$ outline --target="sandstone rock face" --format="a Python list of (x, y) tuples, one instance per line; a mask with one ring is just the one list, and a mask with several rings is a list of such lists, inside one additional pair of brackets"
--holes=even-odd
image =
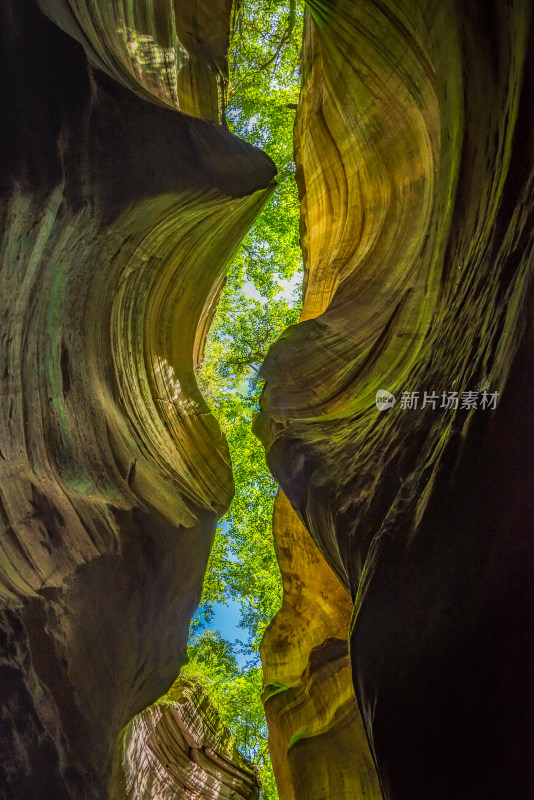
[(310, 798), (381, 800), (380, 789), (354, 693), (347, 643), (352, 606), (349, 596), (326, 562), (283, 494), (279, 493), (275, 504), (274, 527), (277, 554), (283, 578), (284, 593), (283, 606), (265, 633), (262, 643), (262, 656), (265, 684), (263, 699), (269, 730), (269, 745), (280, 798), (284, 800)]
[(217, 712), (199, 686), (182, 679), (175, 683), (165, 699), (138, 715), (128, 727), (125, 737), (124, 767), (126, 776), (126, 797), (130, 800), (145, 800), (150, 797), (159, 800), (194, 800), (199, 797), (209, 800), (258, 800), (259, 788), (257, 775), (252, 765), (242, 757), (233, 744), (230, 732), (221, 722)]
[[(276, 507), (275, 528), (285, 601), (264, 639), (265, 703), (281, 800), (361, 800), (532, 800), (533, 719), (533, 378), (532, 273), (534, 44), (531, 1), (438, 0), (309, 0), (303, 55), (303, 88), (295, 135), (306, 274), (304, 318), (272, 348), (263, 369), (267, 382), (258, 430), (266, 445), (268, 461), (283, 490)], [(269, 160), (213, 123), (221, 120), (231, 2), (110, 1), (18, 0), (0, 7), (3, 130), (0, 151), (1, 260), (0, 443), (2, 760), (0, 796), (6, 800), (83, 800), (166, 795), (177, 786), (199, 797), (254, 797), (257, 787), (247, 765), (211, 736), (201, 700), (143, 710), (167, 690), (183, 661), (189, 621), (197, 603), (215, 524), (233, 494), (227, 446), (196, 387), (194, 374), (228, 261), (268, 194), (275, 170)], [(441, 407), (443, 392), (499, 393), (495, 409)], [(381, 388), (398, 397), (392, 409), (378, 412), (374, 399)], [(417, 409), (403, 408), (402, 393), (419, 393)]]
[[(534, 651), (532, 629), (533, 484), (532, 321), (533, 125), (532, 3), (315, 0), (309, 2), (303, 56), (303, 90), (297, 118), (296, 143), (307, 287), (303, 320), (272, 348), (262, 369), (267, 381), (257, 430), (266, 445), (268, 462), (283, 491), (354, 604), (349, 635), (353, 683), (386, 800), (496, 800), (534, 797), (529, 753), (534, 739), (531, 671)], [(292, 716), (304, 721), (308, 712), (298, 698), (311, 679), (300, 671), (332, 637), (317, 611), (319, 579), (305, 611), (303, 643), (296, 625), (288, 624), (289, 608), (300, 606), (311, 579), (297, 586), (293, 565), (309, 558), (310, 548), (279, 513), (276, 533), (286, 593), (283, 609), (267, 633), (262, 652), (270, 681), (282, 683), (279, 694), (266, 699), (275, 764), (282, 760)], [(304, 789), (286, 767), (282, 797), (329, 797), (335, 771), (337, 744), (330, 746), (325, 735), (322, 756), (333, 764), (320, 790), (311, 775)], [(380, 389), (391, 391), (398, 400), (388, 411), (378, 411), (374, 398)], [(402, 392), (420, 392), (418, 409), (403, 408)], [(477, 392), (479, 409), (461, 408), (462, 392)], [(459, 407), (440, 408), (443, 392), (458, 392)], [(480, 407), (484, 392), (499, 393), (495, 410)], [(424, 392), (439, 396), (435, 407), (423, 402)], [(321, 697), (339, 697), (339, 690), (326, 690)], [(330, 678), (339, 670), (335, 653)]]
[[(216, 522), (231, 500), (233, 484), (225, 442), (195, 384), (194, 369), (227, 263), (269, 193), (275, 169), (269, 159), (212, 123), (163, 107), (157, 90), (152, 103), (137, 94), (90, 65), (82, 47), (43, 15), (30, 0), (1, 5), (0, 16), (4, 118), (0, 151), (1, 265), (0, 443), (1, 595), (1, 797), (51, 800), (122, 797), (124, 787), (118, 760), (122, 728), (168, 689), (184, 660), (190, 619), (197, 605)], [(107, 15), (121, 4), (76, 4), (78, 20), (89, 57), (111, 62), (124, 43), (123, 34), (109, 26), (100, 38), (86, 22), (97, 8)], [(67, 4), (46, 2), (47, 13), (61, 22)], [(107, 71), (122, 79), (125, 66)], [(228, 30), (228, 13), (221, 24)]]
[(78, 0), (75, 4), (65, 0), (37, 0), (39, 6), (53, 21), (82, 44), (91, 63), (145, 98), (174, 107), (190, 114), (220, 121), (224, 110), (224, 86), (227, 74), (227, 55), (233, 0), (190, 0), (186, 3), (175, 0), (109, 0), (103, 3), (98, 0)]

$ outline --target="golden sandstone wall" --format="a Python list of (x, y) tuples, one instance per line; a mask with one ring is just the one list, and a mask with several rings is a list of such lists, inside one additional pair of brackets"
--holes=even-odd
[[(309, 0), (302, 57), (303, 86), (295, 133), (306, 276), (303, 318), (272, 348), (262, 370), (267, 381), (257, 428), (281, 489), (275, 512), (275, 538), (284, 584), (284, 604), (264, 638), (265, 703), (281, 800), (379, 799), (392, 800), (530, 800), (534, 706), (532, 694), (533, 346), (531, 293), (533, 197), (533, 4), (528, 0), (323, 0)], [(122, 772), (122, 733), (140, 711), (126, 739), (144, 765), (163, 727), (163, 745), (177, 734), (176, 719), (148, 706), (168, 689), (184, 659), (189, 621), (195, 610), (216, 522), (231, 501), (232, 479), (225, 443), (196, 386), (194, 371), (228, 260), (270, 193), (275, 171), (271, 161), (215, 124), (222, 118), (230, 2), (110, 1), (19, 0), (0, 6), (2, 126), (0, 147), (1, 272), (0, 433), (2, 769), (0, 798), (34, 800), (122, 798), (146, 778), (161, 798), (160, 773)], [(393, 408), (378, 412), (374, 395), (382, 388), (397, 396)], [(200, 740), (173, 754), (189, 770)], [(477, 392), (478, 408), (461, 407), (463, 392)], [(485, 393), (499, 393), (495, 407), (485, 407)], [(418, 408), (405, 407), (410, 393), (418, 393)], [(197, 795), (211, 796), (212, 776)], [(425, 391), (438, 399), (422, 406)]]
[(282, 608), (266, 631), (261, 650), (265, 684), (263, 698), (269, 730), (269, 745), (280, 798), (286, 800), (313, 798), (380, 800), (381, 796), (377, 778), (354, 693), (348, 650), (348, 636), (352, 606), (350, 597), (328, 565), (281, 491), (276, 499), (273, 523), (277, 556), (283, 578), (284, 596)]
[[(306, 274), (303, 321), (274, 344), (261, 370), (266, 382), (257, 429), (266, 446), (268, 464), (289, 501), (353, 603), (349, 642), (352, 677), (384, 798), (391, 800), (483, 800), (534, 796), (529, 753), (533, 740), (532, 656), (533, 440), (532, 368), (533, 76), (532, 3), (309, 0), (303, 54), (303, 88), (294, 131)], [(342, 669), (332, 642), (338, 618), (321, 595), (327, 568), (281, 497), (275, 516), (275, 532), (285, 589), (284, 606), (263, 638), (262, 653), (269, 683), (266, 699), (273, 757), (282, 778), (281, 798), (377, 797), (354, 727), (332, 712), (343, 695)], [(398, 398), (391, 409), (378, 412), (374, 395), (383, 388)], [(332, 649), (331, 685), (316, 686), (324, 673), (322, 653)], [(344, 730), (353, 742), (352, 774), (339, 772), (345, 762)], [(418, 393), (418, 409), (408, 407), (411, 393)], [(303, 609), (304, 621), (292, 617), (294, 608)], [(425, 391), (437, 399), (423, 405)], [(495, 410), (487, 401), (498, 392)], [(460, 398), (456, 410), (449, 392)]]

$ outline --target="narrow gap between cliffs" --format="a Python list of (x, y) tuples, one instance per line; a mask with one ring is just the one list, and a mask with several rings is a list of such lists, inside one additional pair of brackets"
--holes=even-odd
[(259, 768), (262, 800), (274, 800), (278, 797), (267, 746), (267, 730), (261, 698), (263, 678), (258, 650), (263, 632), (282, 604), (282, 584), (273, 548), (272, 515), (277, 486), (267, 469), (263, 447), (250, 430), (261, 391), (258, 370), (270, 346), (287, 326), (298, 321), (301, 306), (302, 260), (299, 239), (299, 206), (293, 159), (293, 126), (300, 85), (299, 65), (304, 4), (298, 1), (244, 0), (236, 10), (230, 55), (230, 80), (227, 105), (227, 124), (235, 134), (262, 148), (278, 166), (277, 190), (247, 236), (231, 265), (196, 379), (229, 441), (236, 491), (234, 501), (218, 528), (204, 584), (202, 602), (192, 622), (188, 652), (189, 662), (181, 674), (200, 683), (218, 710), (221, 717), (232, 733), (236, 747)]

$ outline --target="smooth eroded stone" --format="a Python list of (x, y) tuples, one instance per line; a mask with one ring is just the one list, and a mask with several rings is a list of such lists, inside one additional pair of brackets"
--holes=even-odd
[(283, 494), (279, 492), (275, 505), (273, 523), (276, 551), (283, 579), (283, 606), (264, 633), (261, 650), (265, 684), (263, 698), (269, 731), (269, 748), (281, 800), (298, 800), (305, 798), (340, 800), (347, 798), (381, 800), (380, 790), (353, 688), (347, 641), (352, 607), (350, 597), (326, 562)]
[(228, 71), (227, 57), (233, 0), (174, 0), (77, 0), (73, 3), (68, 0), (37, 0), (39, 7), (62, 29), (82, 44), (91, 63), (146, 99), (179, 109), (185, 113), (221, 122), (224, 116)]
[(260, 787), (256, 768), (242, 756), (234, 745), (231, 734), (221, 721), (217, 712), (199, 685), (180, 678), (163, 699), (137, 716), (128, 727), (125, 735), (123, 764), (126, 778), (125, 797), (130, 800), (195, 800), (200, 797), (204, 800), (258, 800)]
[[(529, 800), (534, 794), (530, 752), (534, 738), (532, 599), (533, 511), (532, 249), (534, 160), (532, 106), (534, 92), (532, 3), (445, 2), (309, 0), (303, 52), (303, 85), (295, 132), (297, 175), (301, 194), (306, 293), (303, 320), (273, 345), (261, 370), (266, 382), (257, 430), (265, 444), (270, 468), (327, 562), (355, 601), (349, 643), (354, 686), (386, 800)], [(375, 398), (383, 390), (396, 396), (395, 405), (380, 411)], [(321, 796), (312, 781), (299, 798)], [(267, 636), (263, 659), (274, 658)], [(281, 692), (277, 717), (284, 714)]]
[(0, 403), (0, 495), (1, 547), (0, 680), (2, 688), (0, 796), (9, 800), (79, 800), (121, 797), (121, 733), (130, 720), (166, 691), (184, 664), (189, 622), (197, 606), (216, 523), (231, 501), (233, 483), (226, 442), (197, 387), (195, 372), (227, 264), (271, 190), (275, 169), (269, 158), (214, 124), (147, 101), (90, 65), (81, 46), (52, 23), (28, 0), (1, 6), (3, 119), (0, 147), (0, 211), (3, 232), (0, 247)]

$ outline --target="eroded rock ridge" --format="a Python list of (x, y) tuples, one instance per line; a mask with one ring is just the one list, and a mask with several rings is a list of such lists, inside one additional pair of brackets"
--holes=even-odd
[[(197, 388), (194, 371), (228, 262), (268, 195), (276, 169), (267, 157), (214, 123), (165, 106), (154, 72), (128, 61), (124, 27), (136, 24), (141, 6), (148, 15), (137, 32), (160, 42), (158, 4), (43, 2), (42, 7), (82, 43), (68, 36), (28, 0), (1, 7), (3, 109), (0, 185), (3, 234), (1, 245), (1, 328), (0, 519), (2, 524), (1, 629), (2, 734), (1, 795), (5, 800), (124, 797), (124, 778), (119, 764), (123, 726), (167, 690), (184, 662), (189, 623), (197, 605), (216, 522), (231, 501), (233, 484), (226, 443)], [(208, 102), (204, 78), (212, 72), (211, 56), (199, 51), (187, 61), (190, 88), (201, 111)], [(208, 31), (229, 30), (229, 3), (215, 3), (204, 14)]]
[[(349, 639), (353, 682), (384, 798), (395, 800), (531, 798), (534, 794), (529, 753), (533, 743), (532, 636), (533, 472), (532, 331), (533, 123), (532, 3), (309, 1), (303, 52), (303, 88), (297, 116), (295, 139), (306, 275), (303, 319), (273, 346), (261, 370), (266, 382), (257, 430), (266, 445), (269, 467), (353, 606)], [(266, 633), (262, 649), (269, 681), (282, 687), (266, 698), (275, 761), (285, 761), (284, 797), (363, 797), (367, 760), (343, 773), (344, 754), (338, 743), (346, 721), (331, 716), (320, 731), (308, 723), (341, 697), (339, 685), (314, 694), (312, 674), (321, 675), (320, 653), (330, 646), (332, 633), (319, 610), (326, 564), (319, 564), (302, 526), (279, 507), (275, 531), (286, 593), (282, 610)], [(298, 750), (323, 753), (321, 793), (311, 774), (302, 787)], [(374, 401), (382, 389), (396, 396), (395, 405), (382, 412)], [(307, 608), (303, 633), (291, 622), (292, 608)]]

